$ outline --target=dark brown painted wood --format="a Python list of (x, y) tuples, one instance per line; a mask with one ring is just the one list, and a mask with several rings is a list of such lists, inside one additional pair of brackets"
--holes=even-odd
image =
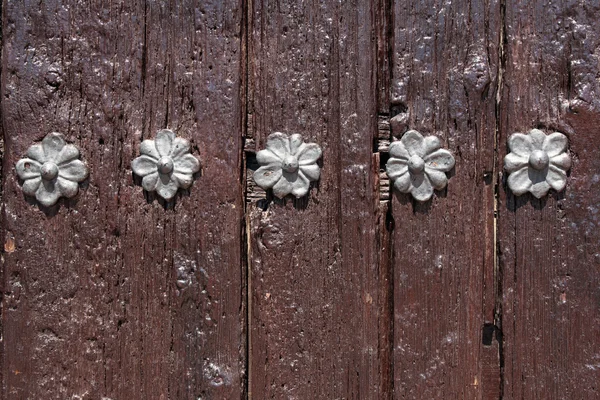
[[(600, 196), (599, 6), (596, 2), (389, 0), (356, 0), (337, 2), (252, 0), (82, 2), (73, 0), (3, 1), (1, 95), (2, 133), (2, 292), (1, 399), (454, 399), (595, 399), (600, 397), (600, 235), (598, 227)], [(541, 200), (510, 195), (501, 166), (509, 134), (536, 128), (568, 134), (573, 164), (566, 191)], [(57, 130), (78, 146), (91, 172), (78, 197), (45, 209), (23, 196), (13, 167), (30, 145)], [(391, 194), (383, 168), (389, 143), (410, 128), (438, 136), (457, 159), (448, 187), (426, 204), (415, 203), (409, 195)], [(277, 200), (253, 184), (254, 154), (274, 131), (300, 133), (323, 147), (322, 176), (306, 198)], [(190, 140), (203, 168), (192, 187), (168, 203), (144, 192), (129, 168), (142, 140), (167, 126)]]
[(390, 98), (392, 117), (405, 113), (406, 126), (400, 130), (392, 124), (392, 134), (398, 139), (406, 129), (415, 129), (426, 135), (436, 135), (455, 156), (456, 164), (446, 190), (436, 193), (430, 202), (419, 204), (408, 194), (395, 193), (390, 200), (394, 227), (392, 235), (394, 323), (394, 399), (491, 399), (499, 397), (500, 385), (499, 341), (487, 332), (495, 325), (497, 288), (494, 282), (494, 155), (496, 124), (495, 110), (499, 52), (500, 4), (496, 2), (446, 1), (413, 1), (395, 0), (393, 4), (392, 74)]
[[(240, 182), (242, 100), (240, 94), (242, 61), (242, 5), (240, 1), (168, 2), (121, 1), (82, 3), (78, 1), (27, 1), (3, 2), (2, 112), (6, 151), (4, 161), (2, 323), (2, 399), (195, 399), (245, 397), (245, 272), (241, 269), (243, 194)], [(13, 166), (32, 143), (57, 130), (78, 146), (92, 173), (77, 198), (43, 210), (22, 195)], [(192, 187), (169, 204), (147, 195), (133, 179), (130, 164), (142, 139), (153, 137), (156, 131), (167, 126), (193, 142), (193, 153), (201, 159), (204, 168)]]
[(249, 390), (253, 399), (336, 399), (383, 399), (380, 379), (379, 334), (380, 305), (376, 221), (378, 213), (377, 178), (378, 165), (373, 164), (373, 146), (377, 131), (376, 51), (375, 12), (370, 1), (323, 2), (255, 1), (252, 6), (252, 20), (250, 30), (249, 67), (250, 73), (249, 134), (255, 141), (257, 150), (264, 147), (266, 136), (275, 131), (303, 134), (307, 140), (319, 143), (323, 149), (323, 167), (321, 179), (306, 199), (267, 200), (249, 205), (251, 307), (250, 330), (251, 357)]
[(504, 399), (598, 399), (600, 394), (600, 237), (598, 208), (600, 203), (600, 137), (598, 133), (600, 118), (598, 49), (600, 45), (599, 6), (597, 2), (506, 1), (506, 66), (502, 95), (502, 126), (500, 140), (500, 155), (506, 154), (507, 137), (512, 133), (526, 131), (538, 127), (548, 132), (560, 131), (568, 135), (573, 163), (566, 190), (561, 194), (551, 193), (546, 199), (536, 200), (531, 194), (515, 198), (504, 183), (500, 194), (499, 214), (500, 264), (502, 270), (503, 300), (502, 330), (504, 334)]

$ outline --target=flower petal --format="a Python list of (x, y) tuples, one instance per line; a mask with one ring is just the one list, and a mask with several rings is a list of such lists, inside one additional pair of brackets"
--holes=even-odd
[(285, 176), (281, 176), (281, 177), (273, 187), (273, 192), (275, 196), (281, 199), (282, 198), (291, 193), (293, 189), (293, 185), (292, 184)]
[(532, 185), (532, 182), (528, 174), (529, 168), (525, 167), (512, 173), (508, 177), (507, 182), (510, 189), (513, 193), (518, 196), (528, 192)]
[(407, 160), (411, 157), (408, 151), (404, 145), (401, 141), (391, 142), (389, 149), (389, 152), (390, 156), (398, 159)]
[(38, 176), (34, 178), (25, 180), (22, 186), (22, 189), (25, 194), (31, 196), (35, 196), (36, 192), (40, 185), (41, 184), (42, 178)]
[(156, 186), (156, 191), (160, 196), (166, 200), (170, 200), (176, 195), (178, 188), (177, 183), (168, 176), (161, 174)]
[(527, 135), (520, 133), (514, 133), (509, 137), (508, 142), (508, 146), (511, 152), (515, 153), (518, 155), (528, 158), (533, 148), (532, 139)]
[(532, 141), (533, 149), (537, 149), (542, 150), (544, 142), (547, 136), (546, 137), (545, 133), (538, 129), (533, 129), (529, 132), (529, 136), (530, 136)]
[(566, 153), (562, 153), (560, 154), (550, 158), (549, 163), (550, 161), (550, 166), (555, 166), (555, 167), (563, 169), (564, 171), (568, 171), (570, 169), (571, 165), (571, 161), (570, 156)]
[(66, 144), (62, 149), (55, 159), (55, 163), (59, 165), (59, 166), (64, 163), (77, 159), (79, 156), (79, 151), (75, 146), (70, 144)]
[(422, 151), (423, 155), (419, 154), (419, 156), (424, 157), (429, 154), (441, 148), (441, 143), (439, 139), (435, 136), (428, 136), (424, 138), (422, 147)]
[(320, 175), (320, 168), (319, 166), (315, 164), (310, 164), (312, 165), (303, 165), (299, 167), (300, 170), (303, 175), (310, 181), (316, 181), (319, 179)]
[(568, 146), (568, 138), (563, 134), (559, 132), (555, 132), (545, 137), (543, 144), (542, 149), (547, 152), (548, 156), (553, 157), (561, 153), (565, 152)]
[(47, 162), (48, 161), (52, 161), (56, 162), (58, 155), (66, 144), (63, 135), (59, 133), (54, 132), (47, 135), (42, 141), (42, 145)]
[(257, 185), (266, 190), (272, 187), (279, 181), (282, 176), (282, 171), (280, 167), (273, 164), (261, 167), (253, 173), (253, 178)]
[(59, 176), (56, 181), (56, 187), (60, 192), (63, 197), (71, 198), (77, 195), (79, 187), (78, 183), (61, 177)]
[(552, 188), (558, 192), (562, 191), (565, 188), (567, 180), (567, 176), (565, 172), (559, 168), (552, 165), (550, 165), (548, 169), (548, 173), (546, 177), (546, 181)]
[(402, 159), (394, 158), (390, 158), (386, 164), (386, 172), (389, 178), (393, 180), (397, 179), (400, 176), (404, 174), (408, 171), (408, 167), (406, 161)]
[(40, 172), (41, 164), (33, 159), (23, 158), (18, 161), (16, 165), (16, 171), (19, 177), (25, 180), (34, 178), (40, 176)]
[(43, 205), (48, 207), (53, 205), (57, 202), (61, 195), (60, 191), (55, 184), (56, 180), (50, 181), (42, 180), (42, 181), (37, 190), (35, 196), (38, 201)]
[(282, 160), (278, 155), (267, 149), (263, 149), (265, 150), (260, 150), (256, 155), (257, 161), (260, 165), (264, 165), (275, 164), (280, 165)]
[(290, 148), (288, 136), (284, 134), (279, 132), (275, 132), (268, 136), (266, 145), (266, 149), (270, 150), (277, 155), (281, 159), (285, 158), (286, 155), (290, 153)]
[(424, 139), (422, 135), (418, 132), (414, 130), (408, 130), (402, 137), (400, 141), (402, 142), (407, 150), (411, 156), (415, 154), (421, 156), (423, 155), (423, 145)]
[(538, 182), (534, 182), (530, 189), (529, 190), (536, 198), (540, 198), (546, 195), (547, 194), (551, 187), (549, 183), (544, 179), (544, 180)]
[(172, 175), (172, 179), (174, 179), (177, 183), (179, 187), (186, 189), (190, 187), (192, 185), (193, 181), (193, 175), (191, 174), (180, 173), (174, 172)]
[(504, 167), (507, 172), (511, 173), (516, 171), (527, 166), (528, 164), (528, 157), (521, 156), (515, 153), (510, 153), (505, 156), (504, 161)]
[(27, 152), (27, 156), (32, 159), (37, 161), (41, 164), (43, 164), (46, 160), (46, 156), (45, 156), (42, 144), (38, 143), (33, 145), (29, 148)]
[(447, 186), (448, 180), (447, 176), (446, 176), (445, 172), (439, 171), (434, 169), (426, 168), (425, 169), (426, 174), (430, 182), (434, 189), (438, 190), (442, 190)]
[(296, 174), (297, 179), (295, 179), (292, 183), (292, 193), (296, 198), (300, 198), (305, 196), (308, 192), (310, 184), (309, 180), (306, 178), (301, 174)]
[(153, 172), (143, 177), (142, 182), (142, 186), (145, 190), (150, 192), (156, 190), (156, 188), (158, 181), (159, 176), (158, 172)]
[(87, 168), (84, 163), (80, 160), (73, 160), (69, 162), (60, 166), (59, 169), (59, 176), (67, 179), (73, 181), (80, 182), (84, 180), (88, 176), (88, 172)]
[(428, 155), (424, 159), (426, 167), (427, 167), (442, 171), (448, 171), (452, 169), (455, 164), (455, 160), (451, 153), (444, 149), (439, 149)]
[(189, 141), (183, 138), (178, 137), (173, 140), (171, 151), (171, 157), (174, 159), (181, 157), (186, 154), (190, 153), (190, 147), (191, 149), (190, 143)]
[(301, 134), (292, 134), (289, 139), (290, 143), (290, 154), (294, 155), (298, 154), (301, 149), (303, 146), (304, 142)]
[(411, 194), (417, 201), (424, 202), (429, 200), (433, 195), (433, 188), (428, 178), (425, 174), (424, 174), (413, 177), (412, 182)]
[(302, 147), (297, 155), (298, 160), (300, 165), (306, 165), (315, 163), (322, 155), (322, 151), (319, 145), (315, 143), (307, 143)]
[(157, 171), (157, 160), (154, 159), (146, 155), (142, 155), (133, 160), (132, 164), (131, 164), (133, 172), (137, 175), (142, 177)]
[(161, 157), (157, 149), (153, 140), (144, 140), (140, 145), (140, 153), (143, 155), (149, 156), (149, 157), (157, 160)]
[(547, 174), (547, 170), (537, 170), (532, 168), (528, 168), (528, 174), (529, 178), (535, 186), (536, 183), (544, 182), (546, 180)]
[(410, 173), (406, 172), (395, 179), (394, 183), (394, 187), (399, 191), (403, 193), (407, 193), (410, 191), (411, 187), (411, 177)]
[(200, 164), (197, 158), (190, 154), (183, 154), (185, 155), (173, 159), (174, 167), (174, 171), (179, 173), (188, 174), (194, 174), (200, 170)]
[(158, 132), (154, 141), (157, 150), (160, 156), (167, 156), (170, 154), (173, 142), (175, 138), (175, 133), (168, 129), (163, 129)]

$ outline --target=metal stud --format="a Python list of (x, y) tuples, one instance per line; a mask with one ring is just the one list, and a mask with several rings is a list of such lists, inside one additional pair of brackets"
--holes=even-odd
[(193, 182), (193, 175), (200, 170), (200, 164), (197, 158), (190, 154), (190, 143), (185, 139), (176, 136), (172, 130), (164, 129), (157, 133), (155, 140), (144, 140), (140, 146), (140, 156), (133, 160), (132, 165), (133, 172), (142, 178), (142, 186), (147, 192), (155, 191), (166, 200), (172, 199), (176, 194), (179, 188), (189, 188)]
[(80, 183), (88, 177), (88, 170), (85, 164), (79, 159), (80, 152), (73, 144), (67, 144), (62, 133), (49, 133), (41, 142), (33, 145), (27, 150), (27, 157), (19, 160), (16, 165), (16, 172), (23, 181), (22, 190), (26, 195), (35, 197), (39, 203), (45, 206), (52, 206), (62, 197), (71, 198), (77, 195)]
[(417, 200), (421, 202), (428, 201), (433, 195), (434, 189), (441, 190), (446, 187), (448, 180), (445, 172), (449, 171), (455, 166), (455, 159), (449, 151), (441, 148), (441, 144), (438, 138), (434, 136), (423, 137), (420, 133), (414, 130), (410, 130), (404, 134), (400, 140), (392, 143), (389, 148), (390, 157), (386, 165), (386, 171), (397, 190), (403, 193), (410, 193)]
[(531, 129), (528, 134), (515, 133), (510, 136), (508, 142), (509, 152), (504, 159), (504, 166), (509, 175), (507, 181), (510, 190), (518, 196), (530, 191), (537, 199), (545, 196), (551, 188), (557, 191), (561, 191), (566, 187), (567, 173), (571, 165), (571, 159), (567, 152), (568, 140), (564, 134), (557, 132), (547, 135), (539, 129)]
[(275, 197), (282, 198), (291, 193), (298, 198), (305, 196), (308, 192), (311, 181), (317, 181), (320, 176), (320, 167), (316, 164), (322, 153), (320, 146), (315, 143), (304, 143), (302, 136), (298, 134), (287, 135), (276, 131), (267, 137), (266, 149), (257, 152), (257, 160), (261, 167), (255, 171), (253, 177), (256, 183), (265, 190), (272, 188)]

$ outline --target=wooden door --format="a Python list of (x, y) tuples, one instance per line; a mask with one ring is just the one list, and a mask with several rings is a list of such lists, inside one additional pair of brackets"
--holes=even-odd
[[(390, 0), (312, 1), (195, 1), (123, 0), (82, 2), (73, 0), (4, 1), (2, 5), (1, 105), (2, 131), (2, 254), (1, 399), (595, 399), (600, 397), (600, 137), (599, 4), (595, 2)], [(565, 190), (540, 198), (511, 193), (503, 166), (509, 135), (534, 129), (567, 134), (572, 162)], [(90, 172), (76, 196), (46, 208), (24, 193), (14, 165), (50, 132), (61, 132), (79, 151)], [(389, 146), (411, 129), (436, 137), (456, 158), (447, 187), (425, 203), (394, 190), (385, 172)], [(321, 176), (305, 197), (279, 199), (253, 182), (257, 153), (275, 131), (298, 134), (322, 147)], [(191, 152), (202, 164), (192, 186), (169, 201), (143, 189), (130, 164), (140, 153), (140, 143), (166, 127), (191, 142)]]

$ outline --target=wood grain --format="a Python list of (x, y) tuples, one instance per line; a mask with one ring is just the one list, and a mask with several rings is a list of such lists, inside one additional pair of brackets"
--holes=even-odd
[(504, 183), (500, 192), (499, 245), (503, 292), (502, 330), (505, 338), (504, 359), (504, 399), (596, 399), (600, 397), (600, 291), (600, 238), (598, 208), (600, 197), (598, 182), (600, 178), (600, 138), (598, 131), (600, 119), (598, 50), (600, 46), (599, 6), (597, 2), (533, 2), (506, 1), (505, 59), (506, 68), (502, 97), (502, 126), (500, 140), (500, 154), (507, 154), (506, 142), (510, 134), (539, 128), (547, 132), (560, 131), (568, 135), (573, 164), (565, 191), (539, 200), (530, 195), (515, 197)]
[[(593, 1), (352, 0), (339, 2), (252, 0), (114, 1), (24, 0), (2, 2), (1, 106), (2, 214), (0, 389), (1, 399), (454, 399), (596, 399), (600, 397), (600, 156), (600, 5)], [(566, 191), (541, 200), (509, 193), (502, 163), (509, 135), (535, 128), (568, 134), (573, 162)], [(78, 147), (91, 172), (76, 198), (45, 209), (23, 195), (13, 166), (31, 144), (56, 130)], [(388, 146), (409, 128), (438, 137), (457, 159), (447, 188), (424, 205), (407, 195), (389, 192), (389, 181), (383, 172)], [(299, 134), (323, 147), (322, 176), (305, 198), (278, 200), (252, 183), (256, 153), (274, 131)], [(143, 140), (168, 127), (189, 140), (203, 167), (191, 188), (169, 203), (143, 191), (130, 166)]]
[(406, 126), (400, 131), (392, 125), (392, 133), (397, 140), (406, 129), (416, 129), (424, 135), (435, 135), (454, 155), (456, 163), (446, 190), (436, 193), (430, 202), (416, 203), (409, 194), (394, 193), (391, 202), (393, 224), (392, 245), (394, 320), (394, 398), (401, 399), (490, 399), (500, 397), (500, 344), (495, 336), (488, 333), (490, 325), (494, 330), (497, 296), (494, 260), (494, 158), (496, 123), (496, 92), (498, 77), (499, 55), (500, 7), (499, 2), (443, 1), (414, 1), (394, 0), (393, 5), (391, 116), (407, 120)]
[(376, 53), (374, 23), (375, 14), (370, 1), (325, 2), (255, 1), (252, 6), (249, 52), (249, 136), (255, 140), (257, 150), (264, 147), (266, 136), (275, 131), (303, 134), (307, 140), (319, 143), (323, 149), (323, 167), (321, 179), (306, 199), (277, 201), (270, 198), (253, 204), (249, 208), (251, 307), (250, 329), (251, 356), (249, 391), (253, 399), (295, 398), (300, 399), (370, 399), (383, 398), (379, 376), (380, 362), (378, 345), (380, 308), (376, 220), (378, 205), (376, 189), (378, 165), (373, 164), (373, 148), (377, 130)]
[[(24, 1), (3, 3), (2, 115), (5, 140), (3, 238), (14, 238), (15, 251), (3, 253), (3, 284), (2, 399), (159, 399), (242, 398), (245, 390), (245, 275), (241, 267), (243, 195), (240, 182), (242, 102), (240, 94), (242, 59), (241, 1), (173, 2), (116, 1), (92, 2), (85, 7), (78, 1)], [(79, 148), (92, 173), (77, 198), (44, 210), (22, 196), (13, 166), (33, 142), (41, 140), (49, 131), (60, 131)], [(194, 154), (201, 159), (203, 169), (190, 190), (179, 194), (171, 204), (146, 194), (133, 178), (129, 163), (138, 153), (139, 143), (167, 126), (192, 142)]]

